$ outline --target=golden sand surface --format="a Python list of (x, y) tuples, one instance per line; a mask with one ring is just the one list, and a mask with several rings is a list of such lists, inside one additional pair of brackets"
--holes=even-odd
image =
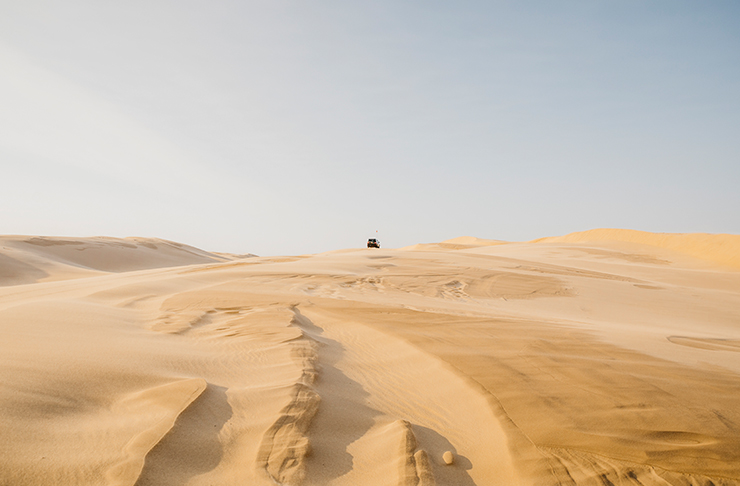
[(313, 255), (243, 258), (156, 239), (0, 237), (0, 485), (480, 485), (740, 485), (740, 235), (663, 235), (623, 230), (594, 231), (515, 244), (467, 237), (399, 249), (352, 249)]

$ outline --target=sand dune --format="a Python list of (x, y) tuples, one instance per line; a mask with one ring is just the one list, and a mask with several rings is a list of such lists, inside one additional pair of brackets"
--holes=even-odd
[(740, 278), (737, 235), (661, 235), (621, 230), (596, 230), (526, 243), (508, 243), (467, 237), (395, 250), (356, 249), (295, 257), (240, 257), (206, 252), (176, 243), (150, 239), (2, 237), (0, 260), (0, 485), (78, 484), (83, 485), (467, 485), (735, 485), (740, 483)]
[(426, 243), (418, 244), (407, 247), (401, 248), (401, 250), (429, 251), (442, 250), (458, 250), (486, 246), (492, 246), (501, 244), (505, 244), (508, 242), (497, 240), (484, 239), (468, 236), (463, 236), (436, 243)]
[(688, 234), (652, 233), (632, 230), (614, 229), (597, 229), (583, 232), (573, 233), (565, 236), (545, 238), (535, 240), (531, 243), (563, 243), (606, 242), (629, 243), (646, 246), (652, 246), (673, 251), (709, 261), (722, 265), (740, 269), (740, 235), (720, 234), (702, 234), (698, 233)]
[(90, 276), (102, 272), (120, 272), (231, 260), (254, 255), (232, 255), (224, 253), (209, 253), (191, 246), (155, 238), (119, 238), (103, 237), (81, 238), (2, 236), (0, 240), (0, 285), (13, 285)]

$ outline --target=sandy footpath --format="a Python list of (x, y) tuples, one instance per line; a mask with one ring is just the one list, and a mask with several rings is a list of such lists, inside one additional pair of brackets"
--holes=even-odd
[(266, 257), (212, 253), (162, 239), (0, 237), (0, 485), (409, 485), (740, 485), (740, 235), (665, 235), (622, 230), (597, 230), (525, 243), (511, 243), (467, 237), (398, 249), (350, 249), (314, 255)]

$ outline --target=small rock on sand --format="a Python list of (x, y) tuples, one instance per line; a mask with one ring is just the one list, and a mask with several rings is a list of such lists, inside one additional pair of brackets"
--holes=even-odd
[(454, 455), (451, 451), (447, 451), (443, 454), (442, 458), (445, 464), (448, 465), (452, 465), (454, 462)]

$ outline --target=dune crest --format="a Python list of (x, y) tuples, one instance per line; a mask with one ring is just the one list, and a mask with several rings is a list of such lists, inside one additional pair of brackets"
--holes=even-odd
[(504, 245), (508, 243), (507, 241), (484, 239), (468, 236), (462, 236), (435, 243), (426, 243), (418, 244), (402, 248), (403, 250), (424, 251), (455, 250), (462, 250), (489, 246)]
[[(292, 353), (301, 370), (300, 376), (292, 388), (289, 403), (281, 410), (278, 418), (263, 435), (257, 459), (257, 466), (265, 471), (270, 479), (277, 484), (288, 486), (297, 486), (305, 480), (306, 458), (311, 454), (311, 445), (307, 434), (313, 418), (317, 412), (322, 398), (312, 387), (318, 373), (317, 363), (318, 359), (317, 348), (319, 344), (302, 332), (301, 337), (290, 342)], [(299, 313), (290, 321), (294, 325), (300, 327)]]
[(203, 393), (207, 385), (204, 379), (184, 379), (133, 394), (126, 398), (116, 405), (122, 414), (139, 416), (146, 415), (154, 417), (154, 421), (149, 427), (136, 435), (126, 444), (124, 451), (127, 457), (121, 462), (115, 465), (107, 471), (106, 477), (110, 484), (117, 486), (128, 486), (136, 483), (144, 467), (147, 455), (166, 434), (172, 429), (178, 416)]
[(0, 286), (33, 283), (39, 281), (58, 280), (98, 275), (102, 272), (116, 273), (187, 265), (228, 261), (244, 255), (214, 254), (191, 246), (162, 239), (133, 237), (125, 238), (100, 237), (76, 238), (38, 236), (0, 236)]
[(685, 234), (675, 233), (653, 233), (635, 230), (619, 229), (595, 229), (582, 232), (578, 232), (558, 237), (547, 237), (534, 240), (529, 243), (566, 243), (605, 242), (610, 241), (631, 243), (659, 247), (740, 270), (740, 235), (722, 234), (689, 233)]

